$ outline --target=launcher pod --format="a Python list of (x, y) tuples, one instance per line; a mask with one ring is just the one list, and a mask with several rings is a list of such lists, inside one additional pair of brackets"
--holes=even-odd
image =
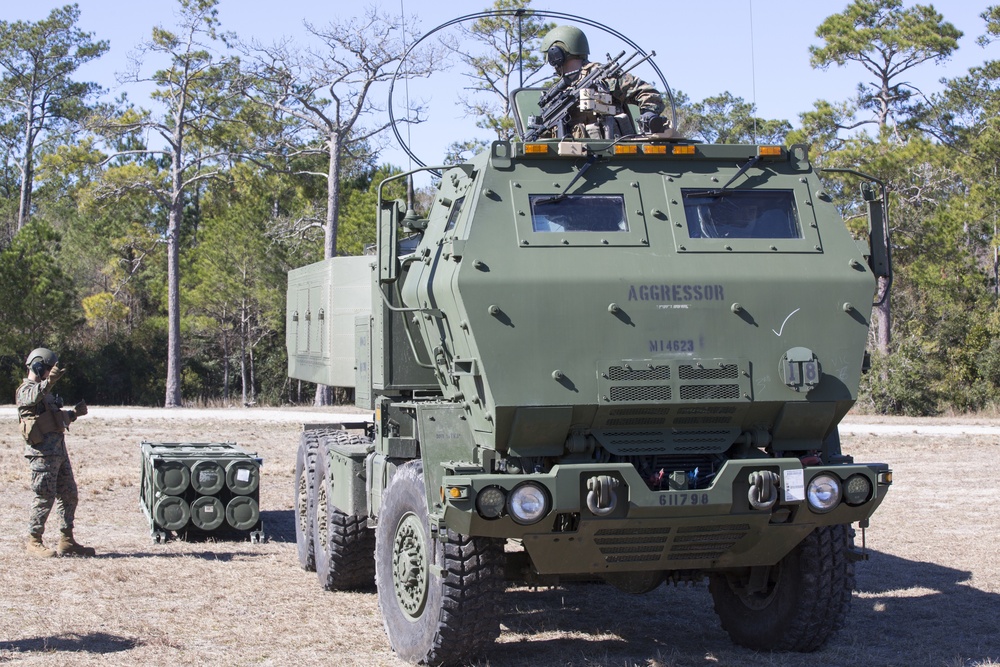
[(209, 535), (222, 537), (248, 534), (251, 541), (260, 542), (263, 538), (263, 528), (259, 508), (259, 491), (261, 459), (232, 443), (153, 443), (144, 441), (140, 444), (141, 464), (140, 505), (150, 524), (151, 535), (155, 543), (163, 543), (171, 532), (185, 538), (201, 537)]

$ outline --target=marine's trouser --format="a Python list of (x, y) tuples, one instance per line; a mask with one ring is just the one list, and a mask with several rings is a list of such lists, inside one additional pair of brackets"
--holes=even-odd
[(60, 518), (60, 530), (72, 532), (78, 500), (78, 491), (68, 454), (63, 446), (60, 452), (43, 456), (32, 456), (28, 457), (31, 474), (32, 489), (35, 494), (29, 517), (29, 533), (33, 535), (41, 535), (53, 504), (57, 504), (57, 512)]

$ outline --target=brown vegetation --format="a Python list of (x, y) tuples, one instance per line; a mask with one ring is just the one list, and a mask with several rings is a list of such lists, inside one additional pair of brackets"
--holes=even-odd
[[(14, 425), (0, 431), (0, 479), (4, 501), (0, 507), (0, 664), (37, 665), (311, 665), (397, 665), (382, 629), (375, 593), (325, 593), (314, 575), (297, 568), (291, 510), (293, 458), (299, 435), (296, 424), (159, 418), (101, 419), (98, 409), (74, 426), (69, 441), (81, 494), (77, 538), (98, 549), (99, 558), (37, 560), (26, 557), (23, 548), (29, 492), (21, 442)], [(716, 619), (706, 585), (662, 588), (637, 598), (603, 585), (574, 585), (552, 589), (513, 588), (506, 593), (501, 639), (481, 660), (480, 665), (614, 665), (618, 666), (765, 665), (784, 667), (843, 665), (939, 665), (949, 667), (1000, 664), (1000, 574), (996, 566), (1000, 492), (994, 473), (1000, 466), (1000, 436), (856, 436), (845, 430), (844, 448), (859, 460), (886, 460), (894, 469), (895, 485), (866, 534), (871, 560), (858, 564), (858, 589), (846, 628), (816, 654), (758, 654), (732, 645)], [(265, 458), (260, 496), (267, 542), (229, 541), (153, 544), (138, 502), (139, 442), (144, 441), (233, 441)], [(51, 522), (46, 536), (50, 541), (58, 526)]]

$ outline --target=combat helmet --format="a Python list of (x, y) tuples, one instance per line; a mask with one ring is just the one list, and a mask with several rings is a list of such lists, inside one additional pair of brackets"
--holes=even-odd
[(50, 349), (44, 348), (36, 348), (28, 354), (25, 365), (37, 375), (41, 375), (44, 371), (53, 367), (58, 363), (58, 355)]
[(582, 30), (573, 26), (561, 25), (555, 27), (546, 34), (542, 42), (541, 49), (546, 54), (552, 46), (558, 46), (567, 54), (581, 57), (585, 59), (590, 54), (589, 43), (585, 34)]

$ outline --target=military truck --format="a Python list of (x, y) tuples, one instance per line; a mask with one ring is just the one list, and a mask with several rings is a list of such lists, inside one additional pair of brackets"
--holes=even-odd
[[(854, 404), (865, 363), (873, 296), (890, 275), (884, 190), (864, 181), (869, 230), (862, 241), (853, 238), (802, 145), (707, 145), (662, 133), (604, 140), (552, 138), (498, 141), (466, 163), (443, 168), (426, 217), (379, 196), (376, 253), (365, 257), (339, 257), (289, 272), (287, 340), (290, 377), (353, 389), (357, 405), (373, 415), (354, 423), (305, 425), (296, 461), (295, 511), (299, 562), (329, 590), (374, 585), (392, 649), (408, 661), (434, 664), (461, 661), (484, 651), (498, 635), (505, 580), (547, 584), (596, 577), (628, 593), (649, 593), (665, 582), (706, 580), (722, 625), (734, 642), (756, 650), (815, 651), (842, 625), (851, 602), (855, 561), (866, 556), (854, 546), (855, 523), (863, 529), (891, 486), (892, 472), (884, 463), (857, 463), (841, 450), (837, 426)], [(526, 137), (540, 110), (541, 89), (520, 89), (512, 96), (519, 136)]]

